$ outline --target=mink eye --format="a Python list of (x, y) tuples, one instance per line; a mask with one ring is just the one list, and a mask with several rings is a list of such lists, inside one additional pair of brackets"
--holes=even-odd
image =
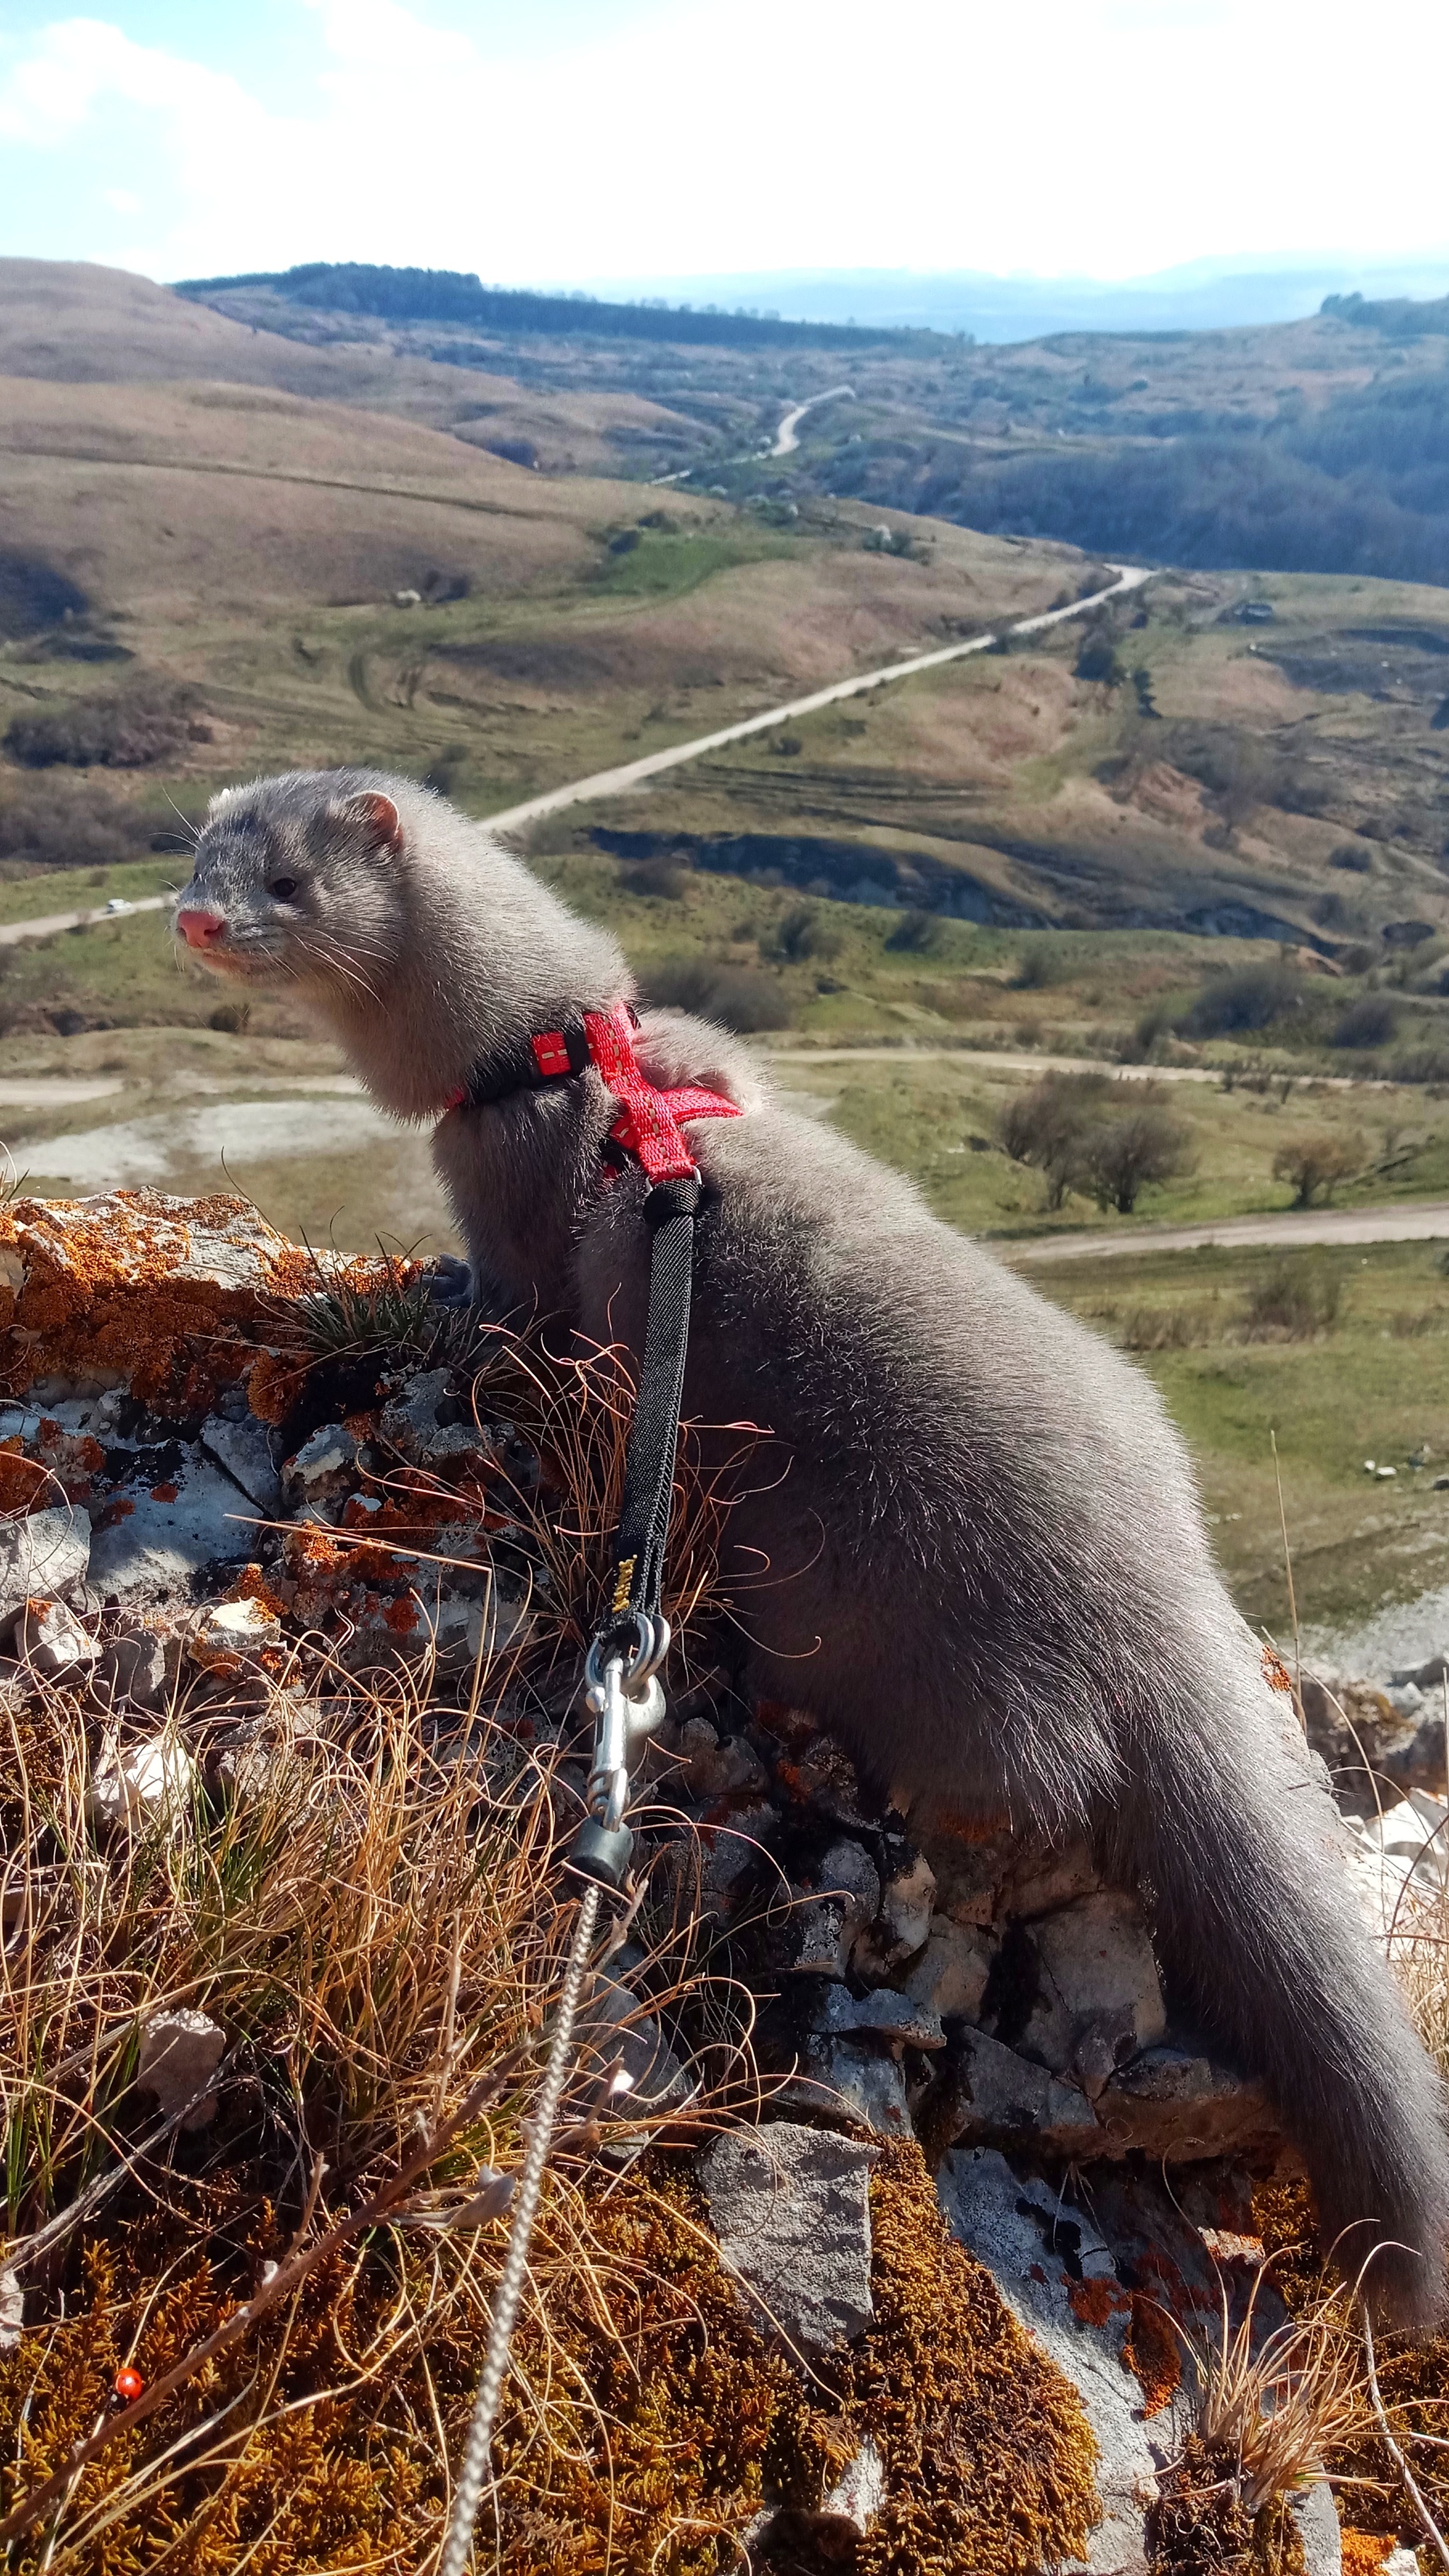
[(285, 902), (291, 900), (297, 892), (297, 882), (291, 878), (283, 877), (269, 883), (268, 892), (276, 900)]

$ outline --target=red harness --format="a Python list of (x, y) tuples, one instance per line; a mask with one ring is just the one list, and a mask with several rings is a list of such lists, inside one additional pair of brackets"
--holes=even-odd
[[(628, 1007), (619, 1003), (608, 1013), (585, 1013), (584, 1024), (590, 1057), (606, 1087), (621, 1104), (621, 1114), (609, 1131), (614, 1142), (637, 1159), (651, 1182), (690, 1178), (696, 1168), (681, 1122), (698, 1118), (740, 1116), (738, 1104), (706, 1088), (690, 1085), (663, 1090), (648, 1081), (638, 1062)], [(543, 1040), (533, 1039), (536, 1056)]]
[(534, 1070), (519, 1069), (484, 1089), (462, 1088), (449, 1098), (447, 1109), (488, 1105), (519, 1090), (577, 1077), (591, 1061), (608, 1091), (620, 1104), (620, 1114), (609, 1131), (614, 1144), (640, 1163), (651, 1183), (690, 1178), (696, 1169), (681, 1123), (695, 1118), (740, 1116), (739, 1105), (714, 1091), (690, 1085), (662, 1090), (648, 1080), (638, 1062), (634, 1041), (634, 1025), (627, 1004), (619, 1003), (607, 1012), (586, 1012), (581, 1019), (585, 1053), (565, 1030), (542, 1031), (529, 1040)]

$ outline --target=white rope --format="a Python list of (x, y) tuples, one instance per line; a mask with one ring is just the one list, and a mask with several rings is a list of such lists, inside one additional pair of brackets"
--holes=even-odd
[(436, 2576), (465, 2576), (484, 2488), (488, 2478), (493, 2434), (527, 2269), (532, 2231), (557, 2114), (569, 2071), (572, 2033), (599, 1904), (600, 1887), (592, 1881), (585, 1889), (559, 2000), (558, 2016), (520, 2180), (503, 2272), (494, 2303), (485, 2360), (456, 2492), (452, 2517)]

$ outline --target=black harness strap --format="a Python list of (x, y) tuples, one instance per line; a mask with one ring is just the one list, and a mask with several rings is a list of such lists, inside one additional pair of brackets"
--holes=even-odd
[(689, 1331), (696, 1214), (702, 1189), (698, 1178), (657, 1182), (644, 1200), (643, 1217), (652, 1234), (646, 1330), (634, 1419), (628, 1446), (624, 1491), (614, 1546), (615, 1580), (607, 1619), (600, 1629), (601, 1653), (617, 1641), (611, 1623), (621, 1621), (626, 1636), (635, 1613), (654, 1620), (659, 1615)]

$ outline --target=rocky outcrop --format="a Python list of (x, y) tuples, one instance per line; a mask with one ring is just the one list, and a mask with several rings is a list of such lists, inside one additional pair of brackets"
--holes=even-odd
[[(137, 1191), (65, 1208), (18, 1200), (0, 1220), (0, 1504), (0, 1693), (64, 1688), (96, 1715), (87, 1812), (99, 1838), (157, 1833), (200, 1800), (248, 1800), (347, 1719), (349, 1687), (371, 1673), (410, 1679), (443, 1762), (464, 1758), (486, 1670), (492, 1765), (546, 1760), (561, 1830), (580, 1814), (587, 1759), (576, 1642), (598, 1584), (540, 1419), (522, 1420), (506, 1370), (456, 1349), (395, 1266), (310, 1264), (234, 1200), (184, 1203)], [(989, 2271), (1010, 2311), (1079, 2389), (1099, 2445), (1103, 2516), (1085, 2563), (1099, 2576), (1144, 2566), (1144, 2519), (1180, 2379), (1181, 2349), (1161, 2310), (1187, 2330), (1216, 2312), (1222, 2282), (1239, 2311), (1255, 2272), (1249, 2182), (1291, 2162), (1270, 2104), (1183, 2016), (1161, 1973), (1135, 1891), (1107, 1883), (1084, 1845), (1051, 1848), (996, 1819), (961, 1819), (924, 1837), (871, 1797), (832, 1740), (787, 1703), (743, 1704), (723, 1671), (703, 1672), (652, 1740), (637, 1783), (648, 1904), (700, 1946), (727, 1943), (732, 1976), (754, 1992), (758, 2122), (720, 2136), (694, 2167), (719, 2254), (753, 2330), (809, 2374), (845, 2368), (876, 2332), (871, 2192), (882, 2158), (925, 2152), (951, 2233)], [(576, 2091), (616, 2171), (701, 2093), (713, 2041), (633, 1943), (617, 1952), (585, 2005)], [(227, 2075), (225, 2032), (203, 2012), (166, 2008), (138, 2027), (137, 2087), (190, 2131), (210, 2125)], [(842, 2551), (884, 2508), (885, 2453), (866, 2442), (836, 2468), (810, 2546)], [(632, 2133), (613, 2145), (599, 2101), (626, 2109)], [(387, 1328), (348, 1335), (372, 1290)], [(1367, 1864), (1395, 1870), (1403, 1854), (1382, 1835)], [(1434, 1826), (1415, 1808), (1417, 1869)]]

